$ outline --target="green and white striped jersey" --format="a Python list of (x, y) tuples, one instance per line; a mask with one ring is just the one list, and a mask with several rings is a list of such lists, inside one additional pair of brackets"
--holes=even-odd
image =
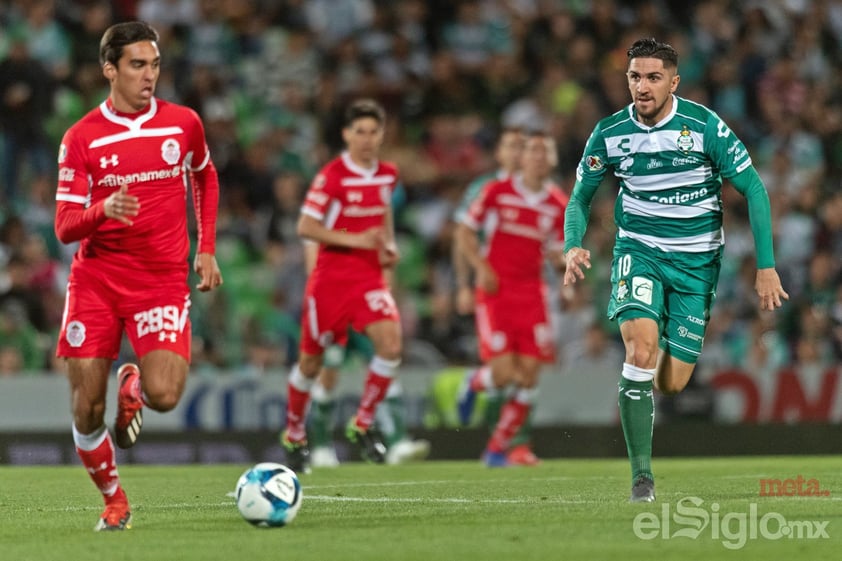
[(706, 252), (718, 249), (724, 242), (721, 199), (722, 180), (730, 178), (751, 166), (751, 159), (744, 145), (713, 111), (697, 103), (675, 96), (671, 113), (655, 126), (649, 127), (636, 120), (633, 104), (599, 122), (589, 138), (577, 171), (577, 180), (582, 184), (588, 204), (609, 167), (619, 180), (620, 189), (615, 206), (615, 219), (618, 229), (617, 238), (630, 238), (667, 252)]

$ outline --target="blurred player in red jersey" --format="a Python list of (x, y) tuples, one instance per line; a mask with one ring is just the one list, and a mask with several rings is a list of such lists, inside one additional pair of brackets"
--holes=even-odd
[(349, 327), (368, 336), (373, 343), (375, 355), (371, 360), (357, 414), (349, 422), (346, 433), (349, 439), (360, 447), (363, 458), (374, 463), (384, 463), (386, 449), (379, 434), (372, 426), (376, 407), (383, 400), (401, 361), (402, 339), (398, 311), (384, 274), (398, 259), (391, 206), (391, 195), (398, 181), (398, 170), (393, 164), (379, 161), (378, 156), (384, 133), (385, 110), (374, 100), (362, 99), (354, 102), (346, 109), (342, 134), (347, 148), (342, 154), (324, 166), (314, 179), (306, 196), (298, 226), (299, 236), (320, 243), (316, 264), (308, 279), (302, 316), (302, 336), (299, 361), (289, 375), (286, 427), (280, 438), (287, 454), (287, 463), (295, 472), (306, 473), (310, 470), (305, 420), (311, 389), (323, 363), (324, 350), (334, 344), (345, 345)]
[(57, 355), (66, 359), (70, 386), (74, 441), (80, 458), (107, 505), (94, 530), (121, 530), (131, 528), (131, 511), (117, 473), (114, 447), (103, 417), (109, 373), (125, 333), (139, 359), (139, 366), (127, 362), (119, 370), (118, 410), (115, 425), (116, 444), (126, 449), (134, 444), (141, 428), (143, 405), (162, 412), (175, 408), (183, 391), (189, 366), (191, 329), (189, 317), (187, 191), (191, 185), (199, 233), (194, 269), (199, 276), (198, 290), (207, 292), (223, 283), (215, 257), (215, 232), (219, 191), (217, 173), (210, 158), (201, 121), (195, 111), (153, 97), (161, 63), (157, 32), (145, 23), (128, 21), (106, 29), (99, 46), (103, 73), (110, 85), (110, 96), (66, 131), (60, 147), (55, 232), (62, 243), (81, 242), (71, 265)]
[[(568, 197), (549, 179), (557, 158), (555, 144), (550, 136), (541, 132), (532, 132), (527, 135), (520, 161), (520, 171), (506, 179), (489, 182), (469, 208), (457, 230), (460, 248), (476, 274), (476, 319), (480, 345), (480, 357), (492, 369), (492, 378), (499, 389), (513, 383), (517, 390), (505, 404), (483, 454), (483, 460), (490, 468), (510, 465), (506, 454), (514, 436), (526, 420), (531, 409), (542, 364), (553, 361), (555, 352), (551, 326), (547, 317), (546, 292), (542, 271), (545, 257), (560, 268), (563, 263), (563, 221)], [(478, 233), (483, 232), (483, 244), (481, 248)]]

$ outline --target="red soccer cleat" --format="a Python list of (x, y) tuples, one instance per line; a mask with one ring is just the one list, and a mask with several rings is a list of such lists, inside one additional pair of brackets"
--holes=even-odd
[(538, 458), (527, 444), (521, 444), (513, 448), (508, 452), (507, 457), (509, 464), (523, 466), (534, 466), (540, 464), (540, 459)]
[(95, 527), (93, 531), (118, 531), (131, 529), (131, 522), (132, 518), (130, 508), (125, 494), (122, 489), (118, 489), (117, 493), (106, 503), (106, 507)]
[(141, 430), (143, 420), (142, 415), (143, 402), (141, 397), (139, 380), (140, 374), (138, 366), (132, 363), (126, 363), (119, 368), (118, 373), (119, 388), (118, 393), (118, 410), (115, 423), (115, 434), (117, 446), (124, 449), (132, 447), (136, 442)]

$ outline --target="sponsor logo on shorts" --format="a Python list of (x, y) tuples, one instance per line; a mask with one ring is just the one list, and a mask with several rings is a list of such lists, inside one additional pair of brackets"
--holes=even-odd
[(632, 277), (632, 294), (633, 298), (648, 305), (652, 305), (653, 282), (649, 279), (642, 277)]
[(66, 332), (66, 339), (70, 346), (76, 348), (80, 347), (84, 343), (86, 336), (86, 327), (82, 322), (74, 320), (67, 325)]
[(703, 342), (704, 339), (703, 336), (692, 332), (685, 326), (679, 326), (678, 331), (679, 336), (698, 342)]

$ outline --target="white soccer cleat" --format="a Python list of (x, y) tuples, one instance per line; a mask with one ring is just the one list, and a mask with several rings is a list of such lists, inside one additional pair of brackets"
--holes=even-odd
[(316, 447), (311, 451), (310, 458), (311, 467), (322, 468), (334, 468), (340, 465), (338, 458), (335, 451), (332, 447), (327, 447), (324, 446), (320, 447)]
[(402, 439), (389, 448), (386, 455), (386, 463), (390, 465), (402, 464), (407, 462), (424, 460), (429, 456), (430, 450), (430, 442), (422, 439), (416, 440)]

